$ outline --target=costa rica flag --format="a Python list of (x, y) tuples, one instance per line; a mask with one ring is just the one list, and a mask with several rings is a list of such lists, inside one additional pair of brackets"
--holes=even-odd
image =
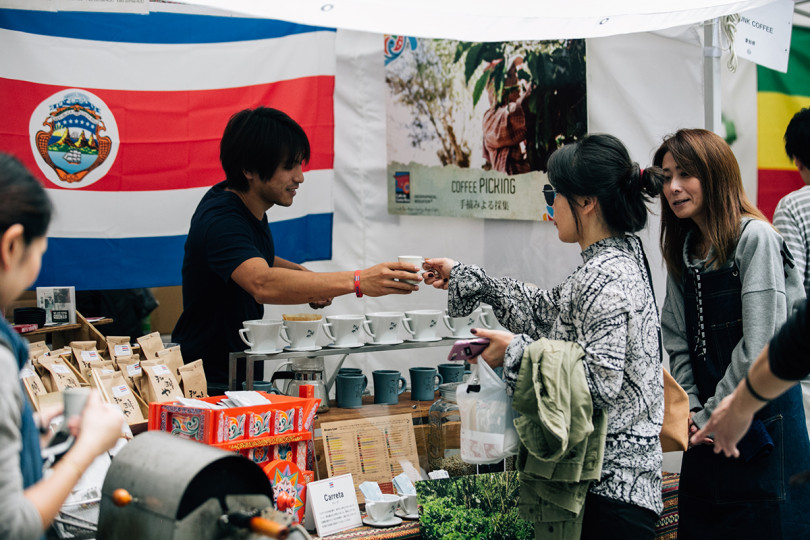
[(330, 259), (333, 215), (335, 30), (273, 20), (200, 14), (188, 6), (157, 5), (148, 14), (120, 13), (56, 12), (0, 9), (0, 39), (6, 51), (0, 58), (0, 104), (4, 117), (0, 125), (0, 150), (17, 156), (43, 183), (56, 207), (47, 250), (36, 286), (73, 285), (78, 289), (110, 289), (180, 285), (184, 243), (193, 211), (207, 189), (225, 178), (219, 163), (219, 140), (230, 116), (241, 109), (262, 106), (280, 108), (302, 125), (309, 138), (313, 152), (294, 206), (272, 209), (268, 214), (278, 255), (296, 262)]

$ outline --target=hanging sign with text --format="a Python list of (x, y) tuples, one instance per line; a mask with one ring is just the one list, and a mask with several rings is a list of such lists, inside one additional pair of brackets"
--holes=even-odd
[(790, 47), (794, 2), (790, 0), (780, 0), (761, 7), (740, 13), (740, 20), (737, 24), (734, 42), (734, 50), (738, 57), (747, 59), (757, 64), (783, 73), (787, 73)]

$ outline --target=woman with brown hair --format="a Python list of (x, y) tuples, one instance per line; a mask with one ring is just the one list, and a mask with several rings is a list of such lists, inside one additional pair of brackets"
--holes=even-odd
[[(661, 244), (669, 274), (662, 316), (663, 341), (669, 355), (672, 374), (690, 396), (690, 436), (706, 423), (717, 404), (739, 384), (758, 354), (804, 296), (803, 285), (782, 238), (745, 196), (739, 166), (729, 146), (717, 134), (701, 129), (683, 129), (666, 138), (654, 156), (654, 165), (662, 167), (667, 177), (663, 190)], [(759, 411), (750, 429), (740, 444), (741, 458), (731, 459), (715, 453), (708, 438), (684, 452), (679, 490), (679, 539), (723, 537), (728, 538), (810, 538), (810, 488), (788, 485), (790, 475), (810, 467), (810, 450), (800, 388), (794, 388)]]

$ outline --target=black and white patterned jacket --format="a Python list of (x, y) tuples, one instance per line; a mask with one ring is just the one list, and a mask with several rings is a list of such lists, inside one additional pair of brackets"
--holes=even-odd
[(658, 437), (663, 419), (663, 384), (659, 340), (660, 321), (644, 265), (641, 243), (637, 236), (603, 238), (582, 252), (583, 262), (565, 281), (551, 290), (543, 290), (511, 278), (491, 278), (478, 266), (457, 264), (453, 267), (449, 284), (448, 311), (451, 316), (467, 315), (482, 302), (491, 305), (500, 323), (516, 335), (507, 349), (504, 361), (504, 377), (512, 392), (525, 346), (540, 337), (576, 342), (585, 350), (584, 367), (594, 406), (608, 410), (608, 426), (601, 481), (591, 486), (590, 491), (596, 494), (646, 508), (658, 513), (662, 510), (661, 487), (662, 453)]

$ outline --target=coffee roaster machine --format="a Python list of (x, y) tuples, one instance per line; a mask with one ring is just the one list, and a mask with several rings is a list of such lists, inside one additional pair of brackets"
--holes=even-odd
[(97, 533), (98, 540), (124, 540), (141, 539), (164, 540), (209, 540), (274, 538), (296, 540), (311, 538), (302, 526), (293, 524), (292, 515), (275, 510), (270, 482), (260, 467), (244, 457), (207, 445), (191, 441), (164, 432), (150, 431), (138, 435), (123, 447), (113, 460), (102, 486)]

